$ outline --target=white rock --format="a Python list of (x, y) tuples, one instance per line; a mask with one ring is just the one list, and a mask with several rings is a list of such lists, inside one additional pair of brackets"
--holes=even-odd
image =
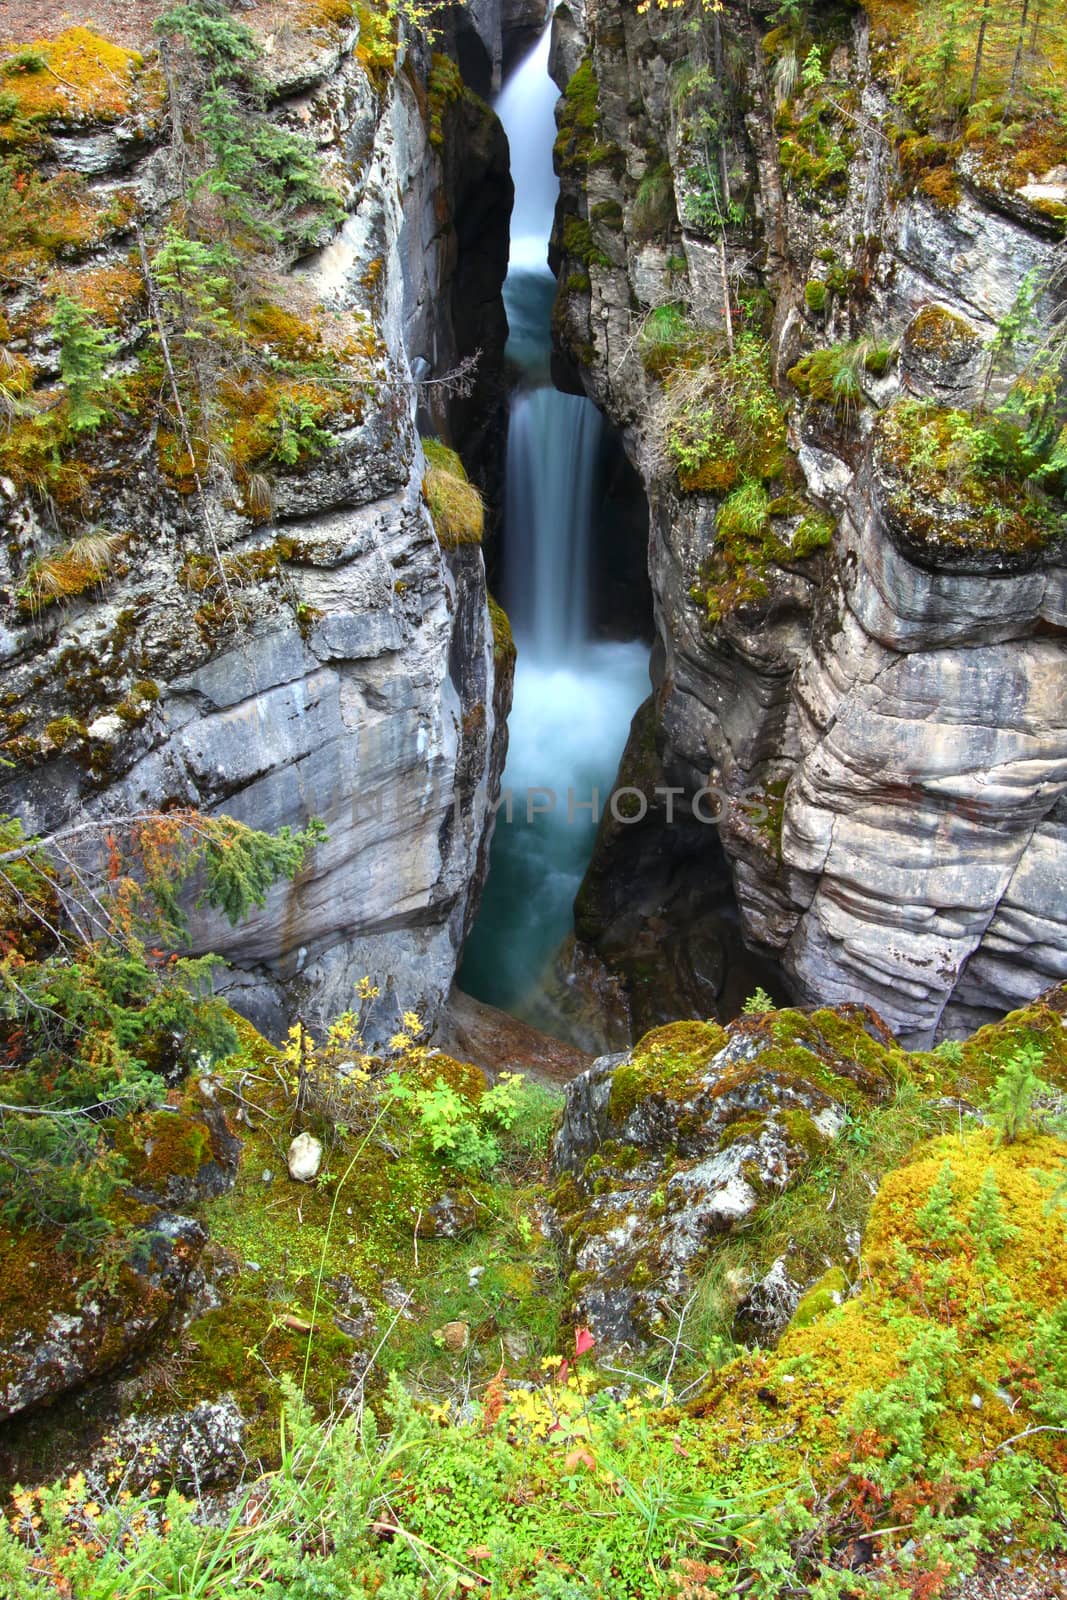
[(321, 1167), (323, 1155), (323, 1147), (321, 1141), (305, 1132), (295, 1136), (290, 1144), (287, 1156), (287, 1163), (290, 1176), (293, 1180), (301, 1182), (310, 1182), (316, 1177)]

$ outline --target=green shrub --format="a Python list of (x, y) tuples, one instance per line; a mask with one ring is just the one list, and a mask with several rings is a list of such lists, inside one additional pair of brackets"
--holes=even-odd
[(43, 843), (25, 840), (12, 819), (0, 819), (0, 911), (8, 934), (0, 968), (0, 1029), (7, 1055), (4, 1102), (0, 1110), (0, 1210), (10, 1220), (55, 1230), (64, 1248), (97, 1249), (115, 1230), (108, 1206), (125, 1174), (108, 1118), (123, 1118), (164, 1097), (164, 1075), (175, 1079), (201, 1061), (207, 1065), (234, 1051), (237, 1041), (227, 1008), (212, 996), (211, 975), (216, 958), (167, 958), (161, 944), (173, 949), (185, 935), (181, 888), (197, 878), (200, 905), (211, 905), (236, 922), (252, 907), (264, 905), (268, 889), (280, 877), (294, 877), (310, 847), (324, 836), (319, 823), (300, 833), (261, 834), (229, 818), (179, 811), (112, 828), (75, 827)]
[(1012, 1144), (1034, 1127), (1034, 1101), (1044, 1086), (1038, 1074), (1044, 1063), (1044, 1052), (1038, 1045), (1025, 1043), (1019, 1045), (1009, 1056), (996, 1080), (990, 1096), (990, 1118), (1002, 1143)]
[(757, 986), (753, 993), (746, 998), (741, 1012), (745, 1015), (760, 1015), (774, 1010), (775, 1006), (772, 998), (762, 986)]

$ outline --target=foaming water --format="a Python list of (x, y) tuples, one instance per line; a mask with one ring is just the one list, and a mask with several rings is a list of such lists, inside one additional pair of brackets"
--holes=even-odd
[(589, 400), (556, 391), (548, 382), (551, 347), (550, 315), (556, 285), (547, 267), (547, 247), (558, 190), (551, 159), (557, 91), (548, 74), (549, 31), (517, 70), (496, 103), (511, 145), (516, 194), (508, 279), (503, 290), (510, 331), (507, 354), (523, 371), (525, 383), (513, 396), (509, 422), (503, 550), (503, 601), (511, 619), (518, 651), (507, 764), (483, 903), (464, 956), (460, 985), (479, 999), (520, 1012), (534, 1009), (546, 964), (573, 927), (573, 903), (596, 838), (594, 791), (601, 808), (606, 805), (633, 712), (648, 691), (648, 650), (641, 643), (597, 642), (589, 637), (592, 545), (604, 421)]
[(589, 807), (596, 791), (600, 811), (606, 806), (630, 719), (648, 689), (648, 650), (640, 643), (588, 643), (567, 663), (553, 667), (523, 653), (520, 640), (504, 791), (511, 794), (512, 819), (509, 823), (504, 802), (498, 815), (490, 872), (477, 924), (465, 954), (460, 984), (476, 997), (505, 1008), (525, 1010), (538, 991), (544, 967), (573, 926), (573, 902), (592, 851), (597, 826)]
[(507, 461), (504, 574), (504, 592), (516, 639), (539, 664), (554, 666), (575, 656), (588, 639), (591, 542), (596, 469), (604, 422), (588, 400), (542, 388), (515, 396), (511, 412)]
[(548, 70), (551, 36), (550, 23), (532, 52), (527, 55), (503, 87), (494, 107), (508, 137), (515, 197), (511, 223), (510, 268), (547, 270), (547, 247), (560, 185), (553, 169), (553, 146), (556, 135), (555, 112), (558, 92)]

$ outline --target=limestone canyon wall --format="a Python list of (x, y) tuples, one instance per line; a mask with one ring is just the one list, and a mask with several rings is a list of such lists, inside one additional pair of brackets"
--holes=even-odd
[[(441, 549), (423, 497), (417, 380), (440, 375), (481, 346), (480, 390), (457, 404), (471, 430), (484, 427), (506, 329), (501, 299), (511, 194), (506, 141), (491, 111), (448, 75), (448, 60), (414, 52), (384, 72), (350, 23), (318, 29), (284, 25), (260, 36), (274, 122), (311, 133), (323, 173), (344, 196), (344, 222), (288, 267), (261, 338), (302, 338), (309, 327), (358, 354), (342, 422), (312, 458), (286, 464), (279, 449), (264, 473), (221, 488), (209, 478), (208, 511), (237, 618), (221, 605), (219, 572), (160, 424), (135, 387), (147, 316), (135, 237), (173, 200), (160, 148), (167, 126), (147, 73), (146, 112), (74, 115), (50, 129), (43, 173), (63, 173), (91, 214), (112, 208), (89, 245), (65, 244), (56, 260), (8, 283), (5, 313), (14, 351), (40, 385), (57, 375), (57, 347), (39, 313), (60, 273), (69, 293), (84, 298), (110, 274), (129, 277), (132, 312), (111, 318), (130, 397), (116, 425), (84, 439), (76, 520), (57, 497), (9, 476), (0, 481), (0, 581), (7, 603), (0, 641), (0, 696), (5, 718), (4, 802), (32, 831), (49, 832), (78, 815), (113, 816), (176, 804), (226, 812), (265, 830), (322, 817), (330, 834), (296, 882), (274, 888), (264, 908), (235, 930), (217, 916), (195, 916), (194, 945), (226, 956), (230, 997), (262, 1025), (276, 1030), (295, 1009), (317, 1023), (345, 1009), (364, 974), (388, 989), (379, 1026), (390, 1031), (389, 1009), (415, 1007), (431, 1019), (450, 982), (483, 875), (488, 806), (502, 766), (508, 683), (497, 683), (484, 565), (477, 545)], [(26, 584), (89, 523), (110, 541), (107, 575), (54, 605)], [(500, 8), (481, 8), (482, 54), (500, 60)], [(448, 401), (424, 395), (422, 431), (448, 421)]]
[[(924, 481), (901, 442), (902, 416), (929, 433), (984, 396), (993, 405), (1026, 352), (1012, 349), (989, 381), (990, 351), (1025, 284), (1043, 285), (1033, 321), (1057, 312), (1050, 280), (1066, 197), (1063, 168), (1028, 170), (985, 147), (907, 146), (890, 99), (891, 51), (871, 32), (865, 11), (816, 6), (809, 29), (821, 46), (823, 82), (806, 90), (777, 70), (788, 32), (757, 12), (728, 4), (713, 60), (711, 16), (703, 21), (705, 83), (729, 83), (728, 106), (700, 89), (701, 47), (675, 13), (593, 1), (556, 12), (556, 68), (567, 92), (560, 106), (557, 336), (571, 372), (620, 425), (649, 491), (657, 636), (653, 709), (656, 779), (693, 791), (708, 779), (728, 796), (719, 835), (730, 866), (746, 942), (780, 963), (798, 999), (868, 1001), (904, 1036), (920, 1043), (1002, 1013), (1067, 974), (1067, 582), (1062, 521), (1035, 534), (1002, 505), (981, 529), (965, 496)], [(786, 418), (788, 451), (758, 543), (731, 549), (721, 494), (691, 480), (685, 491), (664, 447), (664, 384), (648, 339), (659, 307), (677, 307), (704, 330), (724, 329), (724, 274), (736, 328), (759, 323)], [(579, 904), (579, 931), (619, 968), (606, 882), (614, 859), (664, 897), (665, 832), (651, 825), (643, 848), (607, 829)], [(718, 107), (728, 220), (722, 230), (701, 211), (700, 170), (711, 148), (692, 107)], [(843, 389), (831, 393), (805, 358), (829, 349), (852, 351)], [(650, 738), (636, 729), (621, 775), (648, 784)], [(689, 881), (713, 881), (723, 857), (712, 840), (689, 854)], [(690, 1003), (708, 1008), (707, 984), (693, 983)], [(666, 941), (686, 938), (683, 914)]]

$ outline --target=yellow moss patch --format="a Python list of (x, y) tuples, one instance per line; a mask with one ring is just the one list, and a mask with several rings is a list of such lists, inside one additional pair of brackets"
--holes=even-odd
[(395, 71), (398, 46), (396, 20), (380, 5), (356, 0), (355, 12), (359, 27), (359, 36), (355, 55), (371, 82), (379, 91), (383, 89)]
[(459, 67), (451, 58), (436, 52), (432, 57), (431, 68), (427, 82), (427, 104), (429, 115), (429, 141), (437, 147), (444, 143), (444, 119), (449, 107), (463, 96), (463, 82)]
[[(0, 470), (13, 481), (17, 490), (48, 496), (62, 509), (71, 510), (79, 507), (86, 490), (89, 470), (83, 462), (62, 459), (61, 452), (70, 440), (63, 394), (57, 390), (36, 392), (34, 414), (17, 417), (0, 435)], [(51, 586), (52, 576), (46, 567), (42, 574), (46, 590)], [(24, 374), (17, 370), (16, 381), (23, 382)], [(35, 592), (35, 583), (31, 577), (29, 595)]]
[[(712, 1421), (711, 1435), (717, 1459), (743, 1459), (770, 1435), (775, 1440), (768, 1464), (778, 1482), (811, 1470), (817, 1484), (831, 1472), (840, 1477), (842, 1464), (860, 1440), (858, 1397), (907, 1378), (913, 1342), (946, 1333), (956, 1349), (950, 1364), (935, 1374), (947, 1390), (929, 1420), (927, 1452), (951, 1451), (968, 1464), (1027, 1427), (1029, 1394), (1025, 1374), (1014, 1384), (1008, 1373), (1031, 1336), (1034, 1312), (1055, 1309), (1067, 1293), (1067, 1239), (1061, 1218), (1049, 1212), (1046, 1175), (1061, 1169), (1067, 1150), (1063, 1141), (1037, 1139), (998, 1149), (990, 1132), (938, 1138), (883, 1181), (868, 1227), (862, 1257), (866, 1280), (861, 1294), (803, 1326), (788, 1328), (773, 1357), (746, 1356), (722, 1369), (693, 1412)], [(995, 1176), (1002, 1219), (1011, 1236), (995, 1250), (995, 1271), (1010, 1292), (1005, 1306), (988, 1311), (997, 1294), (987, 1269), (981, 1269), (970, 1218), (984, 1178)], [(920, 1216), (947, 1162), (952, 1172), (952, 1212), (962, 1226), (952, 1245), (936, 1245), (924, 1233)], [(901, 1272), (901, 1245), (918, 1265), (912, 1276)], [(1055, 1446), (1042, 1436), (1031, 1446), (1041, 1455)], [(1015, 1405), (1014, 1413), (997, 1393), (1006, 1384)], [(883, 1439), (867, 1446), (882, 1453), (894, 1441)]]
[(140, 272), (128, 264), (118, 263), (113, 265), (92, 268), (79, 272), (64, 271), (51, 276), (45, 292), (52, 301), (64, 294), (74, 299), (96, 320), (106, 326), (117, 326), (123, 323), (143, 305), (144, 279)]
[(451, 550), (463, 545), (480, 543), (484, 530), (484, 505), (480, 492), (470, 483), (458, 454), (435, 440), (423, 440), (427, 469), (423, 482), (423, 490), (441, 549)]
[(946, 1164), (952, 1175), (952, 1211), (962, 1223), (961, 1260), (971, 1261), (975, 1249), (965, 1224), (987, 1171), (994, 1172), (1006, 1217), (1018, 1231), (999, 1253), (997, 1261), (1023, 1295), (1044, 1306), (1062, 1297), (1067, 1287), (1067, 1245), (1061, 1218), (1048, 1205), (1049, 1189), (1040, 1182), (1037, 1174), (1054, 1172), (1067, 1155), (1063, 1140), (1036, 1135), (1000, 1147), (992, 1130), (981, 1130), (961, 1138), (947, 1135), (929, 1143), (908, 1166), (886, 1177), (873, 1207), (864, 1244), (864, 1261), (875, 1279), (892, 1280), (896, 1248), (901, 1244), (916, 1252), (940, 1251), (929, 1243), (919, 1214)]
[(99, 37), (82, 26), (70, 28), (53, 41), (36, 41), (0, 63), (3, 91), (14, 101), (16, 109), (0, 125), (0, 141), (19, 140), (19, 124), (113, 124), (132, 112), (144, 63), (140, 55)]
[(293, 311), (272, 302), (261, 302), (250, 309), (244, 320), (244, 330), (248, 338), (266, 353), (291, 361), (308, 361), (322, 354), (322, 337), (320, 328)]
[(299, 20), (305, 27), (329, 30), (346, 27), (356, 20), (356, 7), (353, 0), (305, 0), (299, 11)]
[(514, 662), (517, 654), (509, 619), (504, 608), (489, 594), (488, 605), (493, 637), (494, 660), (498, 667)]
[(49, 606), (81, 595), (102, 585), (111, 573), (123, 543), (122, 537), (101, 533), (84, 535), (53, 555), (33, 561), (24, 574), (19, 587), (17, 602), (19, 611), (26, 616), (34, 615)]

